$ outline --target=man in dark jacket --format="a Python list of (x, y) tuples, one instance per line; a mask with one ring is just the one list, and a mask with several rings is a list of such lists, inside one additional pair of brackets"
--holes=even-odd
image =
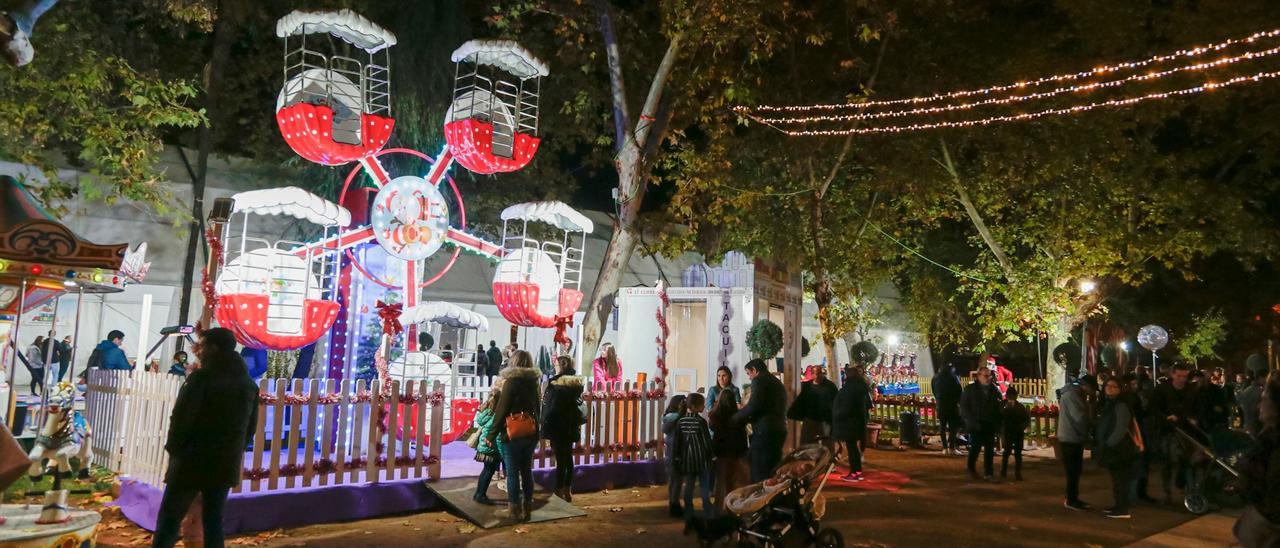
[(860, 481), (864, 479), (862, 472), (862, 455), (864, 448), (870, 405), (870, 394), (867, 381), (861, 372), (855, 368), (846, 368), (845, 378), (847, 382), (839, 390), (833, 405), (832, 438), (845, 443), (850, 465), (850, 473), (841, 479), (847, 481)]
[(1194, 388), (1189, 381), (1190, 369), (1186, 364), (1179, 363), (1174, 366), (1167, 382), (1158, 385), (1153, 392), (1150, 404), (1150, 409), (1147, 414), (1151, 425), (1150, 431), (1155, 439), (1155, 447), (1163, 458), (1162, 475), (1162, 486), (1166, 503), (1172, 503), (1172, 490), (1175, 485), (1181, 488), (1185, 485), (1185, 475), (1189, 457), (1183, 449), (1176, 428), (1183, 427), (1190, 433), (1197, 432), (1191, 426), (1196, 426), (1197, 396)]
[(763, 360), (753, 359), (745, 365), (746, 374), (751, 378), (750, 397), (747, 405), (736, 414), (735, 420), (740, 423), (749, 423), (752, 428), (749, 454), (751, 483), (758, 482), (768, 478), (781, 459), (782, 450), (786, 436), (786, 390), (781, 381), (771, 374)]
[(954, 365), (949, 363), (946, 368), (934, 377), (932, 381), (932, 387), (936, 405), (936, 412), (938, 417), (941, 442), (945, 455), (955, 455), (959, 449), (958, 442), (958, 435), (961, 424), (959, 404), (962, 391), (962, 386)]
[(1000, 424), (1001, 412), (1001, 395), (992, 382), (992, 370), (981, 366), (977, 372), (977, 381), (963, 389), (960, 404), (960, 411), (970, 438), (968, 461), (968, 470), (972, 478), (979, 479), (976, 469), (976, 463), (979, 451), (984, 451), (984, 474), (980, 477), (989, 481), (994, 481), (994, 440)]
[(165, 447), (170, 456), (165, 478), (166, 486), (158, 514), (153, 546), (172, 547), (177, 541), (182, 520), (196, 496), (201, 494), (205, 545), (212, 547), (223, 545), (223, 510), (229, 490), (241, 481), (244, 453), (255, 432), (258, 412), (258, 389), (248, 374), (246, 365), (235, 350), (236, 341), (232, 332), (224, 328), (214, 328), (204, 332), (201, 339), (200, 368), (192, 372), (183, 385), (175, 402)]
[(487, 367), (487, 375), (492, 382), (492, 377), (497, 376), (503, 365), (503, 358), (502, 351), (496, 347), (496, 341), (491, 340), (489, 348), (486, 353)]
[(800, 392), (788, 410), (787, 418), (802, 421), (800, 440), (802, 444), (812, 443), (830, 434), (833, 406), (838, 390), (834, 383), (827, 378), (823, 366), (808, 366)]
[(89, 367), (97, 367), (110, 370), (129, 370), (133, 369), (120, 345), (123, 343), (124, 333), (118, 330), (113, 330), (108, 333), (107, 338), (98, 344), (89, 359)]

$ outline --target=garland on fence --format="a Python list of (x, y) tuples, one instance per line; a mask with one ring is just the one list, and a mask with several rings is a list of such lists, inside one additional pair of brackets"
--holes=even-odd
[[(218, 300), (215, 289), (215, 281), (209, 278), (209, 269), (205, 268), (202, 272), (201, 290), (204, 297), (206, 310), (215, 310)], [(219, 268), (223, 267), (223, 244), (220, 233), (215, 228), (211, 227), (206, 229), (205, 236), (209, 246), (209, 253), (213, 256), (217, 258)]]
[[(658, 448), (658, 440), (651, 440), (642, 444), (637, 442), (628, 444), (596, 444), (589, 446), (576, 443), (573, 449), (573, 454), (578, 455), (600, 455), (606, 453), (640, 452), (643, 448), (651, 450)], [(534, 453), (534, 458), (554, 457), (554, 452), (548, 449), (540, 449)]]
[[(317, 474), (326, 474), (340, 471), (337, 463), (330, 459), (321, 459), (310, 466), (310, 470)], [(304, 464), (285, 464), (280, 466), (277, 477), (295, 477), (306, 473), (308, 467)], [(255, 469), (244, 469), (242, 473), (244, 478), (250, 480), (257, 480), (268, 479), (270, 475), (270, 469), (260, 467)], [(340, 470), (356, 470), (364, 468), (368, 465), (368, 460), (362, 457), (358, 457), (344, 462)], [(406, 466), (416, 464), (416, 456), (401, 455), (394, 458), (394, 465), (399, 466)], [(432, 455), (424, 458), (424, 464), (433, 465), (440, 462), (439, 457)], [(376, 466), (385, 467), (388, 461), (386, 456), (376, 458)]]
[(659, 334), (656, 338), (657, 348), (656, 365), (661, 375), (655, 381), (656, 388), (654, 392), (658, 398), (664, 397), (668, 378), (668, 370), (665, 358), (667, 354), (667, 342), (669, 334), (669, 327), (667, 317), (667, 312), (669, 304), (669, 298), (667, 294), (665, 282), (660, 280), (657, 284), (657, 294), (660, 301), (660, 305), (656, 313), (656, 318), (659, 328)]
[[(297, 405), (311, 403), (311, 394), (302, 394), (286, 393), (283, 398), (283, 403), (287, 405)], [(315, 401), (319, 404), (337, 404), (341, 402), (341, 393), (330, 393), (317, 396)], [(444, 403), (445, 397), (443, 391), (434, 391), (424, 399), (430, 407), (440, 406)], [(373, 391), (363, 391), (358, 393), (350, 399), (348, 403), (368, 403), (373, 401)], [(400, 396), (397, 403), (408, 404), (414, 404), (424, 400), (421, 395), (411, 393)], [(259, 402), (264, 405), (272, 405), (280, 401), (274, 394), (259, 392)], [(388, 396), (382, 396), (383, 403), (390, 403)]]
[(581, 397), (582, 401), (633, 401), (642, 399), (642, 397), (650, 399), (660, 399), (664, 397), (665, 391), (660, 387), (648, 391), (644, 391), (633, 389), (626, 391), (604, 391), (584, 392)]

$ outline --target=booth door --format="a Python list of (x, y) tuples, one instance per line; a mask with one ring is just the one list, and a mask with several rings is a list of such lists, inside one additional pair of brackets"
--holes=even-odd
[(708, 370), (708, 341), (707, 304), (703, 299), (697, 301), (671, 302), (668, 313), (670, 334), (668, 341), (669, 368), (675, 393), (693, 392), (700, 388), (709, 388), (714, 379), (713, 372)]

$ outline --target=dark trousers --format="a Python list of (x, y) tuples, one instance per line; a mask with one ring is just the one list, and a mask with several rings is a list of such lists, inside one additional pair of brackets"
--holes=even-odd
[(500, 466), (501, 462), (499, 459), (495, 459), (491, 462), (483, 462), (484, 466), (479, 476), (475, 493), (473, 498), (487, 497), (487, 492), (493, 478)]
[(939, 432), (943, 449), (959, 449), (958, 436), (961, 425), (959, 414), (944, 410), (938, 414), (939, 420)]
[(202, 495), (203, 540), (207, 548), (219, 548), (224, 546), (225, 536), (223, 530), (223, 511), (229, 491), (228, 487), (200, 489), (166, 486), (158, 513), (155, 532), (152, 543), (153, 547), (171, 548), (175, 545), (179, 536), (182, 521), (197, 495)]
[(1161, 471), (1162, 488), (1166, 497), (1171, 496), (1174, 487), (1185, 489), (1187, 484), (1188, 464), (1188, 459), (1177, 433), (1169, 429), (1161, 441), (1161, 446), (1164, 458)]
[(1130, 503), (1129, 488), (1132, 475), (1132, 468), (1131, 463), (1123, 463), (1125, 464), (1113, 467), (1108, 467), (1108, 471), (1111, 477), (1113, 498), (1113, 510), (1120, 513), (1124, 513), (1128, 511)]
[(522, 501), (531, 505), (533, 498), (534, 486), (532, 472), (533, 453), (537, 443), (536, 435), (508, 441), (504, 446), (503, 459), (507, 475), (508, 499), (510, 503), (516, 504)]
[(710, 462), (702, 471), (693, 473), (683, 473), (684, 483), (683, 490), (684, 515), (687, 520), (695, 515), (693, 498), (695, 482), (699, 484), (704, 517), (709, 517), (714, 514), (714, 508), (711, 503), (710, 498), (711, 487), (710, 485), (712, 476)]
[(750, 439), (749, 457), (750, 463), (750, 477), (752, 484), (770, 478), (773, 471), (781, 459), (781, 455), (786, 435), (786, 431), (764, 431), (753, 433)]
[(555, 489), (571, 489), (574, 474), (573, 443), (568, 441), (562, 442), (552, 441), (551, 444), (555, 459)]
[(856, 436), (852, 439), (846, 440), (846, 445), (848, 453), (850, 468), (850, 473), (861, 472), (863, 468), (862, 463), (862, 445), (865, 440), (865, 434), (860, 436)]
[(1010, 457), (1012, 454), (1015, 459), (1015, 473), (1020, 475), (1022, 468), (1022, 456), (1024, 444), (1024, 434), (1020, 433), (1015, 436), (1008, 436), (1004, 441), (1004, 446), (1001, 472), (1003, 476), (1007, 474)]
[(44, 380), (45, 372), (44, 368), (32, 368), (30, 371), (31, 375), (30, 384), (30, 391), (33, 396), (38, 395), (37, 390), (38, 386), (40, 390), (40, 394), (44, 392)]
[(1060, 451), (1066, 477), (1066, 500), (1073, 503), (1080, 502), (1079, 495), (1079, 483), (1083, 467), (1083, 445), (1078, 443), (1060, 442)]
[(995, 436), (993, 431), (989, 429), (984, 429), (970, 432), (969, 450), (968, 457), (968, 470), (972, 473), (976, 473), (976, 462), (980, 451), (984, 452), (983, 460), (984, 468), (984, 475), (989, 476), (993, 475), (994, 469)]

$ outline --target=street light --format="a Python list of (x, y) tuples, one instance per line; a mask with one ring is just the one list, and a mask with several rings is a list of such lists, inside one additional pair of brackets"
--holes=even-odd
[[(1087, 325), (1088, 317), (1086, 313), (1082, 324), (1081, 339), (1081, 363), (1080, 374), (1087, 373), (1088, 354), (1087, 335)], [(1096, 282), (1086, 278), (1079, 281), (1079, 289), (1082, 294), (1087, 295), (1096, 290)]]
[(893, 332), (893, 334), (888, 335), (887, 340), (889, 347), (892, 348), (897, 346), (899, 342), (899, 338), (897, 334)]
[(1096, 284), (1093, 280), (1085, 279), (1080, 282), (1079, 287), (1080, 291), (1084, 294), (1088, 294), (1092, 292), (1096, 289)]

